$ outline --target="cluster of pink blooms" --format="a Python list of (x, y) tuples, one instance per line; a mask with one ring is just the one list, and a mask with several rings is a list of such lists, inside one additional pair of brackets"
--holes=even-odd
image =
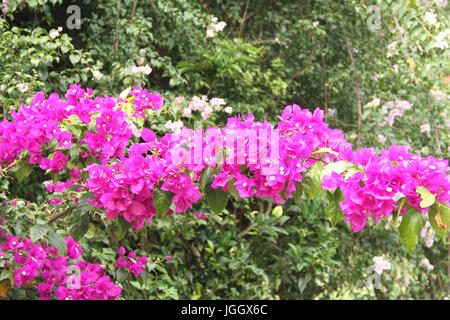
[[(110, 166), (93, 164), (84, 170), (89, 171), (89, 177), (85, 184), (86, 188), (94, 193), (94, 199), (91, 203), (98, 208), (105, 207), (107, 217), (111, 220), (121, 216), (128, 222), (134, 222), (132, 228), (140, 229), (146, 221), (150, 222), (156, 213), (153, 201), (153, 189), (157, 183), (161, 183), (161, 189), (175, 194), (172, 201), (175, 205), (177, 213), (185, 211), (201, 198), (201, 194), (197, 186), (193, 184), (190, 176), (170, 161), (170, 134), (158, 141), (155, 134), (150, 129), (144, 129), (141, 136), (147, 143), (135, 144), (130, 147), (128, 157), (124, 157), (119, 161)], [(159, 156), (151, 151), (159, 151)]]
[[(111, 220), (121, 216), (138, 230), (157, 213), (153, 201), (153, 189), (158, 188), (173, 193), (173, 204), (166, 214), (186, 212), (202, 197), (198, 184), (207, 167), (216, 168), (211, 187), (228, 191), (229, 184), (233, 183), (240, 197), (267, 197), (280, 204), (293, 197), (297, 183), (302, 182), (303, 175), (317, 160), (326, 163), (337, 161), (348, 161), (361, 168), (351, 176), (334, 172), (324, 177), (322, 186), (326, 189), (340, 188), (345, 198), (339, 205), (355, 232), (363, 229), (370, 215), (377, 222), (398, 208), (397, 202), (405, 196), (409, 205), (425, 213), (429, 209), (420, 207), (421, 197), (415, 190), (420, 186), (425, 187), (440, 201), (448, 203), (450, 186), (448, 161), (422, 157), (409, 152), (407, 147), (393, 145), (387, 150), (382, 150), (380, 155), (373, 149), (362, 149), (354, 151), (340, 130), (327, 128), (322, 110), (316, 109), (313, 113), (296, 105), (287, 106), (281, 114), (277, 126), (265, 122), (257, 122), (252, 115), (229, 118), (225, 127), (209, 127), (205, 130), (182, 127), (158, 139), (153, 131), (145, 129), (140, 133), (143, 143), (135, 143), (128, 148), (128, 155), (124, 156), (131, 134), (128, 123), (131, 119), (117, 107), (123, 100), (109, 97), (93, 98), (77, 85), (72, 85), (66, 95), (67, 102), (60, 100), (58, 96), (53, 94), (46, 101), (42, 95), (37, 95), (31, 106), (13, 114), (15, 122), (3, 121), (0, 125), (0, 152), (0, 161), (11, 162), (25, 149), (29, 150), (31, 155), (38, 157), (40, 161), (31, 162), (56, 171), (62, 169), (66, 160), (57, 150), (53, 157), (41, 163), (39, 147), (55, 138), (61, 147), (76, 144), (70, 133), (60, 130), (58, 124), (73, 114), (77, 114), (83, 123), (90, 123), (94, 114), (96, 132), (87, 131), (85, 136), (78, 144), (86, 143), (91, 151), (80, 155), (84, 157), (92, 156), (101, 160), (102, 164), (92, 163), (85, 169), (90, 174), (84, 186), (94, 193), (94, 198), (91, 203), (98, 208), (105, 208), (107, 217)], [(135, 88), (130, 92), (131, 100), (136, 109), (134, 116), (143, 116), (143, 110), (148, 108), (159, 109), (162, 105), (162, 98), (155, 93), (150, 95), (145, 89)], [(206, 109), (208, 99), (195, 97), (188, 108), (196, 110)], [(411, 107), (410, 103), (398, 102), (390, 110), (398, 109), (405, 110)], [(221, 99), (210, 100), (220, 108), (225, 103)], [(72, 172), (73, 179), (77, 180), (80, 173)], [(65, 187), (74, 181), (70, 180), (58, 187)], [(30, 115), (39, 116), (40, 121), (36, 122)], [(43, 129), (43, 125), (52, 126), (52, 130)], [(318, 154), (322, 148), (328, 151)], [(28, 125), (33, 120), (33, 127)]]
[[(437, 160), (431, 156), (423, 158), (419, 155), (410, 153), (407, 146), (398, 146), (394, 144), (388, 150), (382, 150), (380, 155), (372, 148), (361, 149), (354, 152), (352, 162), (357, 164), (362, 170), (347, 178), (335, 172), (328, 176), (324, 177), (322, 187), (332, 190), (339, 187), (345, 198), (339, 205), (346, 216), (346, 221), (350, 221), (353, 231), (357, 232), (366, 226), (367, 218), (371, 215), (376, 223), (383, 217), (390, 215), (393, 211), (398, 209), (397, 202), (405, 196), (407, 200), (406, 203), (425, 214), (430, 207), (420, 208), (421, 196), (415, 190), (420, 186), (424, 187), (434, 195), (437, 200), (447, 203), (450, 198), (450, 180), (447, 174), (449, 170), (448, 160)], [(406, 213), (406, 206), (403, 206), (400, 214)]]
[(70, 236), (66, 238), (67, 251), (66, 255), (60, 255), (56, 248), (38, 243), (34, 244), (32, 240), (27, 238), (22, 240), (18, 237), (7, 235), (6, 241), (0, 245), (0, 267), (6, 268), (12, 264), (14, 265), (14, 284), (18, 287), (27, 287), (34, 284), (38, 291), (42, 300), (48, 300), (55, 297), (59, 300), (110, 300), (117, 299), (121, 293), (121, 287), (113, 283), (108, 275), (105, 275), (105, 267), (101, 265), (88, 263), (79, 259), (83, 251), (79, 246)]
[(136, 256), (136, 252), (129, 252), (127, 256), (125, 247), (120, 247), (118, 251), (119, 257), (116, 264), (115, 263), (114, 268), (118, 269), (123, 268), (127, 269), (129, 273), (137, 277), (144, 272), (145, 272), (144, 265), (146, 265), (148, 260), (146, 256), (142, 256), (135, 260)]
[[(162, 190), (169, 191), (174, 194), (172, 201), (175, 207), (175, 213), (184, 212), (202, 197), (198, 187), (194, 182), (198, 183), (205, 168), (217, 166), (218, 156), (223, 147), (230, 148), (218, 174), (214, 177), (212, 188), (221, 188), (228, 192), (228, 179), (232, 178), (240, 197), (270, 197), (277, 203), (284, 203), (286, 198), (291, 198), (295, 189), (295, 181), (302, 182), (302, 173), (317, 160), (306, 158), (318, 148), (327, 147), (341, 154), (351, 154), (351, 145), (345, 141), (343, 135), (340, 131), (328, 128), (323, 121), (323, 112), (318, 109), (313, 113), (296, 105), (285, 108), (276, 132), (273, 125), (266, 122), (255, 122), (253, 116), (230, 118), (225, 128), (208, 128), (205, 133), (200, 129), (195, 131), (185, 127), (178, 133), (164, 135), (158, 142), (154, 132), (145, 128), (141, 136), (146, 143), (135, 144), (129, 148), (129, 156), (109, 166), (94, 164), (88, 167), (89, 177), (85, 185), (94, 195), (93, 205), (99, 208), (104, 207), (109, 220), (122, 215), (128, 222), (135, 222), (132, 228), (140, 228), (146, 221), (150, 221), (156, 213), (153, 203), (153, 195), (152, 191), (156, 184), (160, 184)], [(186, 169), (193, 173), (193, 179), (186, 173)], [(249, 172), (242, 171), (242, 164), (246, 167)], [(328, 155), (324, 157), (330, 159), (335, 156)], [(184, 148), (188, 144), (192, 148)]]
[(135, 113), (132, 115), (135, 117), (139, 116), (145, 119), (147, 118), (143, 111), (147, 109), (152, 109), (157, 110), (163, 107), (163, 100), (161, 96), (156, 92), (150, 93), (145, 89), (139, 87), (135, 87), (130, 93), (130, 96), (134, 97), (132, 103), (135, 108)]

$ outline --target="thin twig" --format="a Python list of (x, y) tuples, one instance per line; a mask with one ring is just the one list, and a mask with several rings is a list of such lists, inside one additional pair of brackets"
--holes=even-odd
[(243, 16), (238, 35), (238, 38), (242, 38), (243, 31), (245, 27), (245, 25), (247, 13), (249, 2), (249, 0), (247, 0), (246, 5)]
[(327, 114), (328, 108), (328, 91), (327, 80), (326, 61), (324, 56), (321, 57), (322, 63), (324, 87), (324, 110), (325, 114)]
[(239, 233), (238, 236), (240, 238), (244, 237), (253, 227), (254, 226), (250, 225), (249, 226)]
[(347, 50), (350, 58), (352, 71), (353, 72), (354, 80), (354, 87), (357, 101), (358, 117), (357, 137), (356, 146), (358, 148), (360, 147), (361, 137), (362, 115), (362, 109), (360, 97), (360, 92), (358, 75), (356, 70), (354, 56), (353, 58), (352, 50), (350, 44), (350, 39), (346, 33), (345, 35), (345, 39), (347, 47)]
[(48, 223), (49, 225), (58, 219), (62, 217), (71, 213), (76, 207), (78, 206), (74, 205), (61, 212), (54, 215), (52, 217), (49, 221)]
[(121, 0), (118, 0), (117, 3), (117, 7), (116, 24), (116, 31), (115, 48), (115, 49), (116, 54), (119, 50), (119, 37), (118, 24), (120, 13), (120, 8)]
[(132, 20), (135, 15), (135, 13), (137, 5), (138, 0), (135, 0), (133, 4), (131, 16), (131, 18)]

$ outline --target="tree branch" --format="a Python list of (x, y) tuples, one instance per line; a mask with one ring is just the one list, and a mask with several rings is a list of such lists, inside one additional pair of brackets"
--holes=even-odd
[(131, 16), (131, 18), (132, 20), (135, 15), (135, 13), (137, 5), (138, 0), (135, 0), (133, 4)]
[(240, 26), (239, 32), (238, 34), (238, 38), (242, 38), (243, 31), (245, 27), (246, 17), (247, 17), (247, 13), (249, 2), (249, 0), (247, 0), (243, 16), (242, 20), (243, 20)]
[(52, 217), (47, 224), (49, 224), (49, 225), (58, 219), (64, 216), (69, 214), (73, 211), (74, 211), (77, 206), (75, 205), (74, 205), (61, 212), (54, 215)]
[(357, 136), (356, 147), (358, 148), (360, 147), (361, 139), (362, 113), (362, 109), (360, 95), (359, 80), (355, 65), (355, 61), (353, 56), (352, 51), (350, 44), (350, 39), (347, 34), (345, 34), (345, 38), (347, 49), (351, 63), (351, 66), (354, 78), (354, 86), (357, 102), (358, 119)]
[(327, 80), (326, 61), (324, 56), (321, 57), (322, 63), (323, 76), (324, 86), (324, 110), (325, 114), (327, 114), (328, 108), (328, 91)]

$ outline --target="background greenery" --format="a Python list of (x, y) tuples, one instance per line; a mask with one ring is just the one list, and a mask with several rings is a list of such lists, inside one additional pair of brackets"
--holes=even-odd
[[(116, 95), (128, 87), (138, 85), (162, 93), (167, 105), (173, 105), (175, 97), (207, 96), (224, 98), (235, 114), (253, 113), (257, 119), (274, 121), (285, 105), (295, 103), (312, 110), (317, 107), (324, 108), (329, 126), (343, 130), (348, 140), (356, 145), (383, 148), (393, 143), (410, 145), (413, 151), (448, 159), (449, 137), (449, 49), (439, 41), (449, 37), (448, 7), (438, 6), (444, 1), (343, 1), (310, 0), (296, 1), (186, 1), (88, 0), (76, 1), (81, 10), (81, 28), (71, 30), (66, 27), (66, 8), (74, 1), (52, 0), (8, 0), (8, 9), (0, 13), (0, 96), (1, 118), (7, 117), (8, 111), (28, 102), (37, 91), (64, 93), (70, 84), (77, 83), (93, 88), (96, 94)], [(429, 249), (422, 243), (412, 256), (408, 256), (388, 221), (354, 234), (346, 223), (331, 227), (325, 216), (322, 200), (302, 200), (296, 203), (292, 200), (283, 206), (282, 214), (267, 200), (231, 201), (222, 215), (214, 215), (206, 206), (195, 209), (206, 214), (207, 220), (202, 220), (190, 215), (178, 215), (157, 219), (138, 232), (121, 233), (120, 225), (99, 217), (92, 218), (88, 232), (82, 240), (87, 258), (113, 267), (117, 246), (122, 245), (155, 259), (173, 256), (170, 261), (149, 265), (150, 270), (143, 279), (126, 288), (125, 298), (179, 299), (340, 299), (363, 298), (442, 299), (449, 295), (448, 243), (436, 236), (434, 245)], [(10, 231), (24, 237), (32, 225), (46, 218), (48, 207), (42, 181), (49, 179), (41, 172), (35, 172), (20, 184), (13, 180), (1, 179), (2, 201), (18, 200), (17, 206), (0, 206), (0, 215), (15, 216), (3, 224)], [(382, 288), (377, 290), (367, 286), (368, 272), (373, 256), (384, 256), (393, 266), (381, 276)], [(390, 101), (408, 101), (413, 107), (396, 118), (392, 126), (379, 124), (387, 118), (381, 107)], [(180, 113), (164, 111), (145, 125), (160, 132), (166, 132), (165, 121), (180, 119)], [(213, 16), (227, 23), (225, 29), (211, 37), (205, 37)], [(68, 217), (53, 226), (61, 235), (73, 221)], [(134, 73), (133, 66), (148, 65), (153, 69), (149, 75)], [(220, 112), (208, 120), (218, 124), (224, 123), (228, 115)], [(428, 271), (420, 262), (425, 256), (436, 267)], [(436, 13), (436, 23), (427, 20), (426, 12)], [(444, 98), (436, 99), (431, 90), (443, 92)], [(188, 126), (194, 121), (183, 119)], [(429, 124), (429, 130), (420, 129)]]

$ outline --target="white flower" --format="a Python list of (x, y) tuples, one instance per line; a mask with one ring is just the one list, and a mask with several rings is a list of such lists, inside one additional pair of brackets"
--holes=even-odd
[(232, 107), (226, 107), (224, 110), (225, 113), (231, 114), (232, 112)]
[(332, 108), (329, 108), (328, 111), (328, 115), (330, 116), (334, 116), (336, 113), (336, 109)]
[(92, 71), (93, 75), (93, 78), (96, 80), (100, 80), (102, 78), (103, 74), (98, 70), (94, 70)]
[(187, 108), (184, 108), (183, 110), (182, 117), (190, 118), (192, 113), (191, 109)]
[(165, 128), (166, 128), (176, 133), (179, 132), (181, 132), (181, 129), (184, 125), (182, 121), (181, 120), (175, 121), (177, 122), (173, 122), (170, 120), (165, 124)]
[(398, 65), (394, 65), (392, 68), (393, 71), (397, 73), (398, 73), (399, 69), (399, 66)]
[(139, 54), (142, 55), (144, 55), (146, 53), (146, 49), (143, 48), (139, 50)]
[(313, 24), (313, 27), (317, 27), (318, 26), (320, 22), (318, 21), (314, 21), (316, 22), (313, 22), (312, 26)]
[(431, 128), (430, 129), (430, 125), (427, 123), (428, 124), (424, 124), (420, 126), (420, 132), (422, 133), (426, 132), (424, 133), (429, 133)]
[(436, 0), (435, 2), (437, 6), (442, 7), (446, 7), (447, 5), (447, 0)]
[(206, 106), (201, 113), (201, 115), (204, 121), (205, 120), (210, 116), (210, 115), (213, 111), (213, 110), (210, 106)]
[(177, 96), (175, 99), (175, 103), (178, 104), (182, 103), (184, 100), (184, 96)]
[(3, 0), (3, 1), (0, 7), (1, 7), (1, 9), (3, 13), (4, 14), (8, 13), (10, 9), (8, 3), (8, 1)]
[(215, 34), (213, 30), (211, 29), (207, 29), (206, 34), (206, 38), (211, 38), (215, 36)]
[(429, 11), (430, 12), (426, 12), (425, 15), (424, 19), (427, 24), (433, 25), (437, 22), (436, 17), (437, 16), (436, 14)]
[(138, 66), (140, 67), (134, 66), (132, 68), (132, 72), (135, 73), (140, 73), (146, 75), (150, 74), (152, 71), (152, 69), (148, 64), (144, 66)]
[(53, 39), (57, 38), (59, 35), (59, 34), (58, 30), (54, 29), (52, 29), (49, 33), (50, 38)]
[(215, 29), (217, 32), (222, 31), (223, 31), (227, 24), (223, 21), (219, 22), (219, 23), (215, 25)]
[(388, 261), (383, 258), (385, 257), (380, 256), (372, 258), (374, 263), (375, 263), (375, 270), (380, 276), (384, 270), (389, 270), (391, 267), (391, 263)]
[(369, 107), (376, 107), (380, 105), (381, 100), (378, 98), (374, 98), (374, 99), (366, 105)]
[(27, 91), (28, 90), (28, 86), (22, 83), (18, 83), (16, 86), (21, 93), (23, 93)]
[(216, 109), (223, 105), (226, 105), (226, 103), (224, 99), (220, 98), (213, 98), (209, 100), (211, 101), (210, 102)]
[(445, 40), (447, 36), (447, 33), (445, 32), (441, 32), (435, 37), (436, 43), (436, 47), (440, 48), (441, 49), (446, 49), (448, 48), (448, 44)]
[(421, 261), (421, 264), (426, 267), (429, 271), (434, 270), (434, 266), (432, 265), (431, 264), (427, 258), (423, 258)]

